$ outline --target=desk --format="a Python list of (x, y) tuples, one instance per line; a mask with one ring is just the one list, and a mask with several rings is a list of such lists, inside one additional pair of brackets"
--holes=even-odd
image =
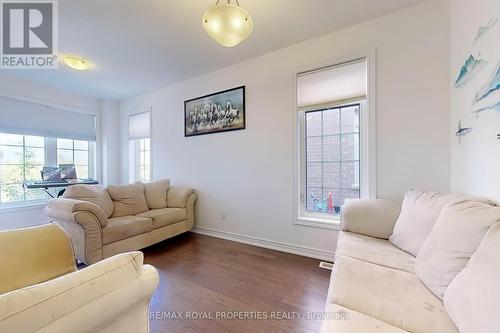
[(50, 188), (56, 188), (63, 187), (63, 189), (58, 193), (58, 197), (62, 196), (64, 192), (66, 187), (74, 185), (93, 185), (100, 184), (96, 180), (92, 179), (80, 179), (73, 181), (67, 181), (63, 180), (59, 181), (34, 181), (26, 182), (22, 185), (27, 189), (43, 189), (50, 197), (55, 198), (49, 191)]

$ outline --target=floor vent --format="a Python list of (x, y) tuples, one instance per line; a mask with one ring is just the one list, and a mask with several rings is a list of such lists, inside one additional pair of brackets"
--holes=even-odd
[(333, 263), (325, 262), (321, 261), (319, 265), (319, 267), (330, 270), (333, 270)]

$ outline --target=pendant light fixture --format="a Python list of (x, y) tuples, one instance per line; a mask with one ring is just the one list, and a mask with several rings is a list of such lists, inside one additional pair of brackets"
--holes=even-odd
[(236, 0), (236, 4), (231, 3), (231, 0), (227, 0), (227, 3), (219, 4), (219, 0), (217, 0), (216, 4), (207, 9), (202, 18), (202, 23), (205, 30), (208, 35), (222, 45), (226, 47), (234, 47), (246, 39), (251, 35), (253, 28), (253, 21), (248, 12), (240, 7), (238, 0)]

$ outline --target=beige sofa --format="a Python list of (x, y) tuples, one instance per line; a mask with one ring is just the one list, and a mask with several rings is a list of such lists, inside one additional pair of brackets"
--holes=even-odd
[(145, 183), (138, 183), (121, 186), (110, 186), (106, 188), (99, 186), (74, 185), (68, 188), (62, 198), (53, 199), (49, 201), (46, 212), (52, 221), (57, 223), (67, 231), (71, 238), (74, 246), (77, 259), (87, 264), (92, 264), (101, 260), (119, 253), (141, 249), (169, 238), (191, 230), (194, 224), (194, 207), (197, 197), (193, 189), (180, 187), (171, 187), (169, 180), (160, 180), (155, 182)]
[(391, 333), (434, 333), (489, 333), (500, 332), (500, 290), (496, 281), (500, 275), (500, 208), (489, 200), (421, 191), (408, 191), (401, 209), (384, 200), (347, 200), (342, 211), (341, 225), (321, 332), (348, 333), (384, 332)]
[(67, 234), (56, 223), (42, 226), (0, 232), (0, 319), (0, 332), (49, 333), (121, 332), (128, 333), (149, 333), (149, 305), (151, 297), (158, 285), (159, 279), (157, 270), (149, 265), (143, 265), (143, 255), (139, 252), (124, 253), (105, 260), (81, 270), (77, 270), (71, 242)]

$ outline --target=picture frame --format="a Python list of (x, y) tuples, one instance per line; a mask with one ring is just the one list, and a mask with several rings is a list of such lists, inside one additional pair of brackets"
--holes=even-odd
[(184, 101), (184, 136), (187, 137), (226, 132), (246, 129), (245, 100), (245, 86), (241, 86), (229, 89)]

